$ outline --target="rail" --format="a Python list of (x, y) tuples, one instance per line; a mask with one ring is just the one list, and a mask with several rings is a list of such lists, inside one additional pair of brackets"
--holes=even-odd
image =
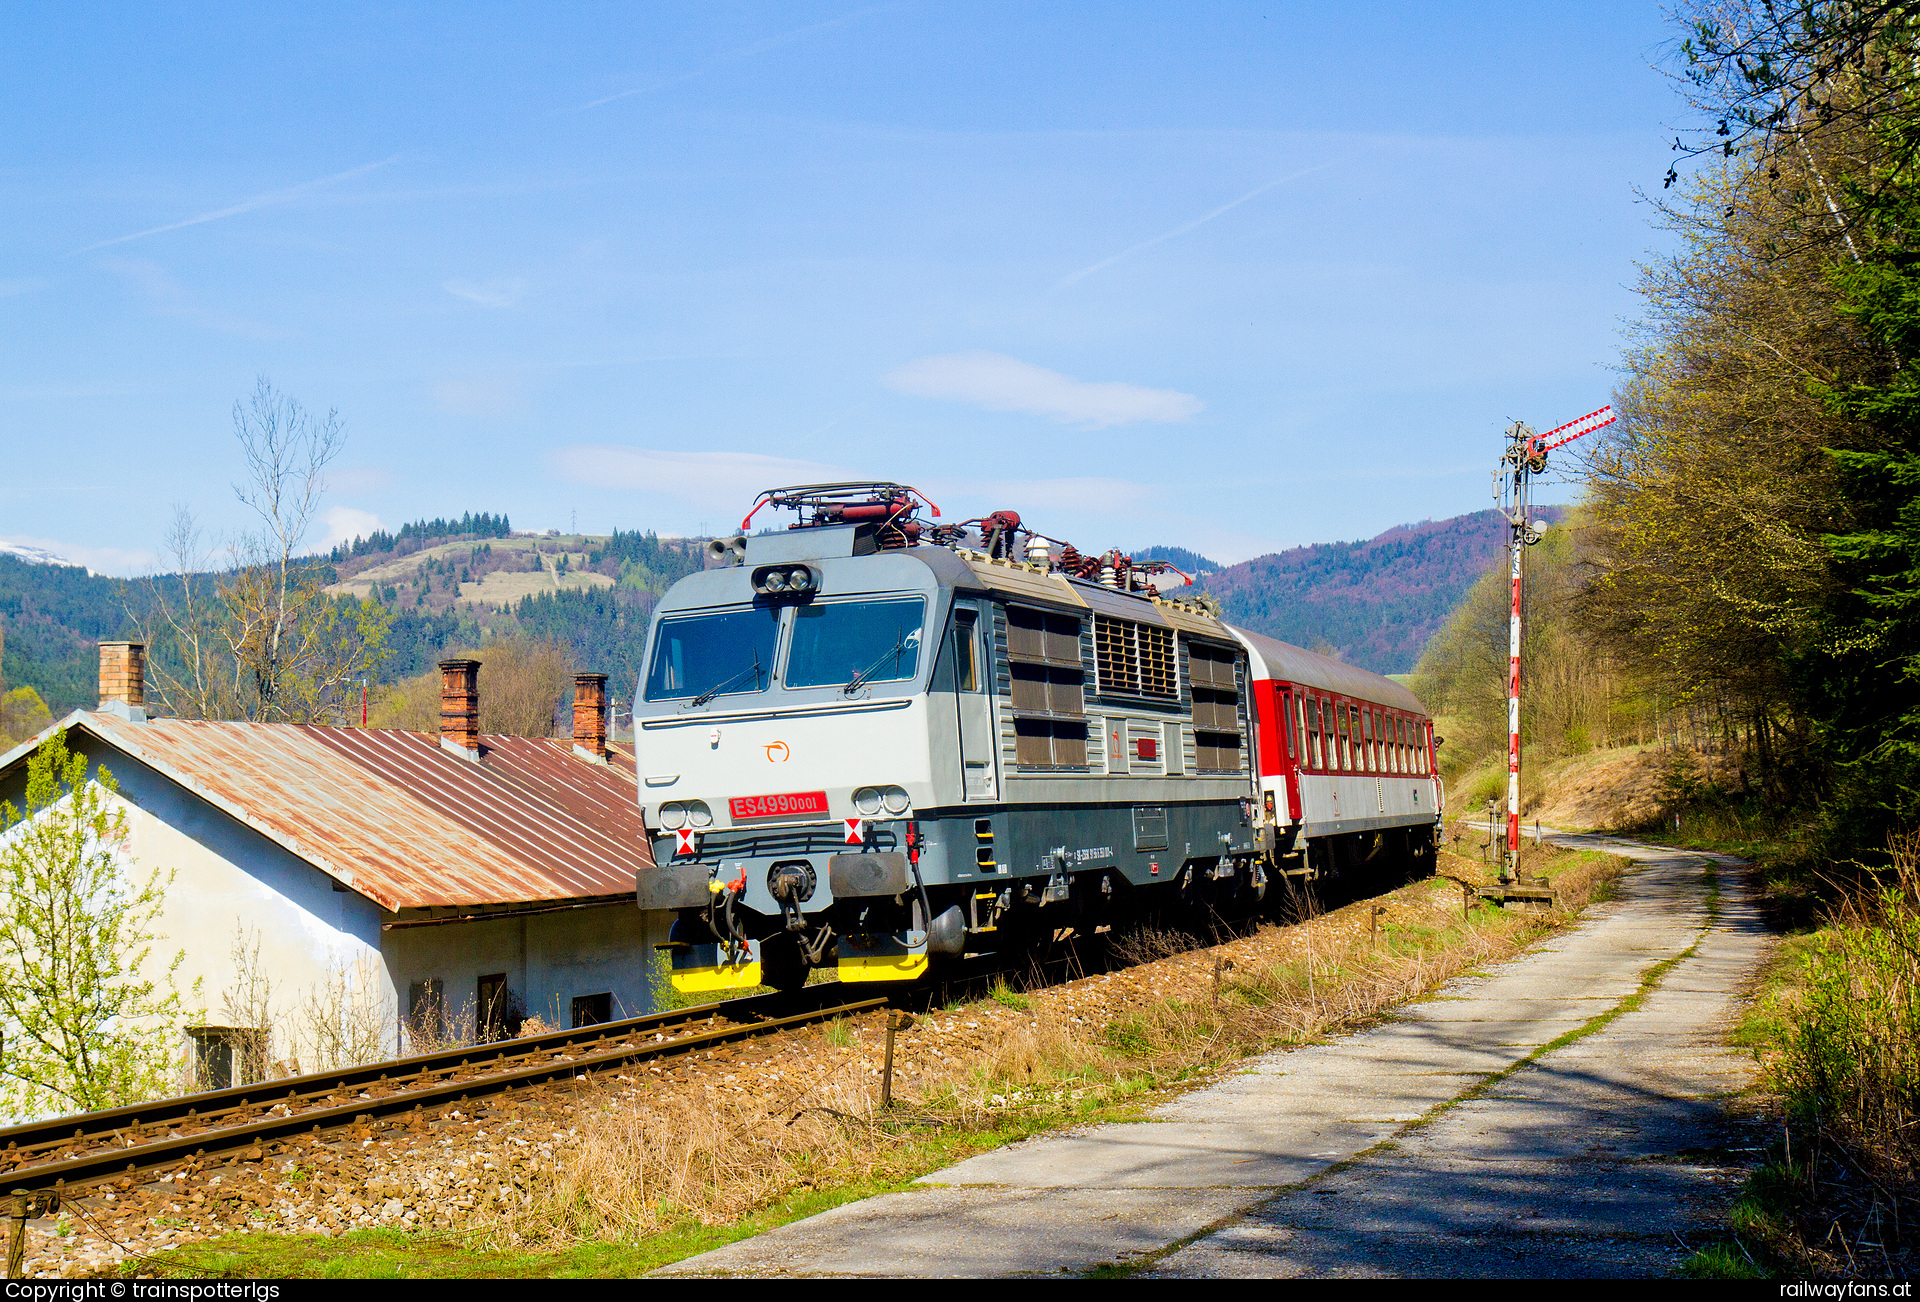
[[(286, 1078), (0, 1129), (0, 1175), (13, 1189), (62, 1190), (162, 1168), (199, 1155), (240, 1151), (299, 1134), (333, 1129), (600, 1071), (639, 1060), (669, 1056), (885, 1006), (885, 996), (837, 1003), (842, 993), (832, 983), (796, 992), (729, 1000), (541, 1035), (377, 1062), (341, 1070)], [(726, 1024), (669, 1036), (663, 1032), (709, 1019)]]

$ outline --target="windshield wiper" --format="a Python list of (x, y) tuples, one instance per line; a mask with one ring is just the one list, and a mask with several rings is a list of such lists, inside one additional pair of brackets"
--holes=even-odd
[(718, 684), (691, 700), (686, 708), (694, 708), (707, 704), (719, 694), (735, 686), (751, 675), (758, 684), (759, 677), (763, 671), (759, 661), (756, 647), (754, 651), (754, 662), (749, 668)]
[(903, 632), (893, 645), (864, 670), (845, 685), (841, 690), (842, 694), (850, 696), (862, 686), (870, 676), (877, 672), (890, 657), (897, 657), (909, 644), (917, 647), (919, 630), (915, 629), (911, 632)]

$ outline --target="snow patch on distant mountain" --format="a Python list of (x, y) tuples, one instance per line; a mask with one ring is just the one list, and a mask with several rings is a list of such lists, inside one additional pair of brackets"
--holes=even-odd
[(72, 566), (78, 563), (44, 548), (20, 543), (16, 543), (0, 540), (0, 554), (11, 555), (29, 563)]

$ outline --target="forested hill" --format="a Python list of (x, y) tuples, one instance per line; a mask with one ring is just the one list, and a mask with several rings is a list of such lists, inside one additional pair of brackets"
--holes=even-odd
[[(1423, 647), (1475, 580), (1503, 555), (1507, 533), (1500, 514), (1489, 510), (1448, 519), (1398, 526), (1368, 540), (1310, 545), (1256, 558), (1204, 575), (1197, 585), (1220, 600), (1228, 622), (1302, 647), (1336, 650), (1348, 662), (1382, 674), (1409, 672)], [(1535, 516), (1557, 523), (1567, 514), (1564, 507), (1538, 507)]]
[[(697, 545), (640, 532), (603, 536), (511, 535), (504, 515), (469, 514), (456, 520), (418, 522), (315, 558), (341, 600), (372, 597), (393, 614), (385, 658), (373, 676), (378, 683), (422, 673), (450, 649), (479, 646), (494, 638), (518, 633), (564, 643), (578, 668), (601, 671), (631, 690), (647, 620), (660, 592), (701, 565)], [(93, 575), (82, 567), (36, 562), (0, 552), (0, 691), (31, 686), (56, 718), (97, 700), (97, 641), (138, 637), (141, 622), (153, 622), (155, 583)], [(169, 593), (178, 591), (179, 576), (162, 576), (156, 586)]]

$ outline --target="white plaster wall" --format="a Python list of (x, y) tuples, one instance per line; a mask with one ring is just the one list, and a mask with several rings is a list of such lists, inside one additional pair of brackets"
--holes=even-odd
[(635, 1016), (660, 1007), (661, 993), (652, 946), (666, 940), (673, 914), (641, 911), (628, 903), (496, 919), (428, 926), (394, 927), (386, 932), (383, 945), (391, 981), (404, 1004), (412, 985), (431, 978), (441, 980), (456, 1031), (472, 1034), (479, 977), (496, 973), (506, 973), (509, 988), (521, 997), (527, 1012), (555, 1027), (570, 1026), (572, 998), (610, 992), (614, 1018)]
[[(231, 1025), (240, 1023), (223, 1005), (237, 978), (236, 943), (256, 951), (259, 970), (270, 984), (276, 1024), (273, 1058), (299, 1057), (312, 1070), (312, 1048), (296, 1042), (296, 1008), (322, 993), (343, 970), (360, 998), (374, 1004), (383, 1026), (395, 1026), (396, 997), (376, 944), (294, 902), (249, 871), (177, 829), (159, 815), (121, 798), (127, 824), (126, 871), (140, 876), (170, 869), (174, 876), (157, 929), (163, 937), (148, 964), (156, 976), (183, 950), (185, 956), (175, 977), (191, 1010), (186, 1024)], [(398, 1051), (398, 1038), (387, 1036), (389, 1051)]]

